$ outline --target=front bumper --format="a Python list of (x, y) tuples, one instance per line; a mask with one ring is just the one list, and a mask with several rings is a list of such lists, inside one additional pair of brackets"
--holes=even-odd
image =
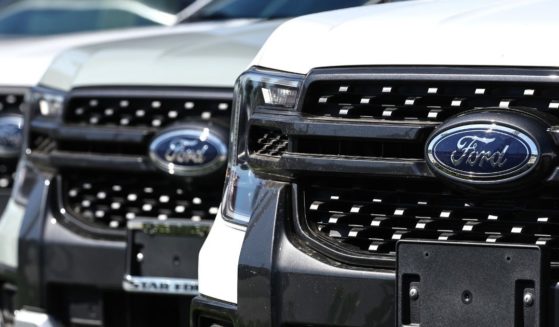
[(247, 230), (240, 255), (238, 270), (238, 300), (236, 305), (206, 297), (197, 297), (193, 303), (192, 316), (193, 326), (206, 327), (198, 321), (200, 316), (212, 317), (217, 321), (224, 320), (236, 326), (281, 326), (286, 325), (368, 326), (393, 327), (395, 322), (395, 273), (370, 270), (353, 269), (335, 264), (292, 238), (291, 229), (289, 222), (290, 208), (285, 205), (290, 194), (288, 184), (270, 182), (264, 198), (258, 208), (258, 215), (254, 216)]
[[(348, 266), (334, 261), (312, 249), (295, 236), (291, 219), (291, 208), (285, 205), (290, 203), (291, 195), (289, 184), (275, 183), (269, 182), (265, 197), (258, 206), (258, 215), (254, 216), (247, 230), (240, 254), (238, 272), (238, 300), (236, 305), (203, 296), (196, 298), (193, 303), (191, 318), (194, 326), (208, 327), (200, 317), (206, 317), (235, 326), (369, 326), (392, 327), (396, 325), (396, 274), (392, 271)], [(559, 286), (553, 286), (549, 293), (549, 326), (559, 326)]]
[(301, 325), (356, 326), (366, 326), (393, 327), (395, 315), (395, 274), (372, 270), (351, 269), (332, 262), (320, 254), (313, 251), (293, 237), (289, 220), (290, 213), (289, 208), (285, 206), (290, 195), (288, 187), (277, 185), (277, 189), (269, 193), (270, 201), (260, 201), (269, 204), (264, 208), (259, 208), (260, 215), (255, 216), (247, 232), (240, 259), (239, 272), (239, 283), (238, 320), (241, 327), (265, 321), (265, 325), (278, 326), (289, 324)]
[[(40, 179), (35, 175), (29, 195), (29, 200), (19, 236), (18, 293), (16, 307), (20, 311), (16, 321), (22, 326), (51, 326), (42, 324), (27, 324), (27, 317), (31, 317), (33, 321), (44, 318), (45, 323), (57, 321), (65, 325), (118, 326), (128, 325), (139, 326), (149, 326), (161, 323), (167, 326), (186, 325), (189, 319), (188, 312), (192, 296), (154, 290), (148, 291), (136, 289), (125, 291), (123, 282), (128, 274), (127, 262), (129, 258), (126, 238), (109, 240), (96, 239), (72, 229), (65, 223), (56, 206), (50, 204), (57, 193), (56, 184), (52, 182), (52, 176), (40, 173)], [(198, 237), (188, 244), (193, 250), (180, 253), (181, 261), (196, 274), (197, 244), (201, 245), (202, 239)], [(42, 312), (38, 316), (35, 312)]]

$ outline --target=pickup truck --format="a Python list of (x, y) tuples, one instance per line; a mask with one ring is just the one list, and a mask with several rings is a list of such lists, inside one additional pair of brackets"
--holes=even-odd
[[(272, 1), (264, 2), (239, 0), (235, 1), (217, 1), (201, 8), (198, 15), (191, 15), (191, 25), (204, 23), (204, 14), (210, 19), (252, 19), (252, 24), (204, 31), (162, 34), (79, 47), (64, 52), (54, 61), (30, 96), (29, 114), (26, 118), (25, 151), (18, 173), (21, 183), (16, 184), (13, 200), (21, 224), (18, 247), (18, 293), (15, 301), (16, 323), (40, 326), (59, 324), (73, 326), (183, 326), (188, 323), (190, 301), (198, 292), (197, 260), (199, 250), (219, 210), (226, 166), (234, 83), (237, 76), (247, 67), (267, 38), (284, 19), (306, 13), (371, 3), (365, 0), (339, 1)], [(235, 3), (246, 12), (235, 9)]]
[(200, 294), (192, 303), (194, 326), (375, 326), (379, 327), (440, 326), (557, 326), (559, 230), (558, 160), (559, 97), (557, 44), (548, 39), (559, 30), (555, 14), (559, 9), (558, 1), (515, 1), (475, 0), (467, 1), (413, 1), (311, 15), (291, 20), (277, 29), (236, 84), (233, 108), (233, 124), (225, 196), (213, 227), (199, 255)]
[[(13, 319), (10, 307), (15, 290), (18, 234), (22, 216), (9, 201), (14, 182), (14, 176), (22, 148), (24, 104), (25, 95), (36, 85), (56, 55), (69, 47), (105, 41), (164, 33), (168, 33), (168, 25), (172, 25), (178, 20), (174, 11), (157, 10), (145, 4), (129, 1), (53, 1), (18, 0), (14, 1), (1, 1), (0, 7), (0, 69), (2, 73), (0, 77), (0, 215), (0, 303), (0, 326)], [(215, 27), (216, 22), (202, 22), (183, 26), (177, 29), (206, 29)], [(115, 13), (129, 18), (115, 23), (114, 19), (104, 19), (110, 16), (114, 18)], [(181, 0), (164, 2), (166, 6), (189, 4)], [(162, 5), (164, 1), (152, 0), (149, 5)], [(222, 26), (232, 21), (221, 21), (216, 24)], [(194, 11), (190, 10), (181, 12), (181, 18), (186, 13)]]
[[(60, 53), (73, 47), (119, 40), (162, 35), (167, 37), (192, 32), (202, 32), (220, 28), (225, 29), (253, 24), (257, 19), (246, 17), (231, 17), (231, 19), (216, 19), (207, 17), (198, 10), (208, 11), (208, 15), (213, 13), (205, 7), (213, 5), (213, 1), (205, 1), (204, 5), (181, 12), (179, 21), (173, 26), (161, 26), (134, 28), (50, 36), (19, 38), (5, 38), (0, 41), (0, 69), (3, 73), (0, 77), (0, 105), (2, 109), (0, 113), (0, 213), (0, 292), (0, 321), (13, 321), (13, 308), (16, 286), (18, 259), (18, 236), (22, 225), (26, 203), (18, 194), (17, 189), (26, 185), (14, 186), (18, 181), (23, 182), (26, 178), (18, 179), (14, 176), (23, 143), (24, 125), (24, 99), (33, 87), (37, 85), (53, 61)], [(68, 62), (67, 67), (74, 67), (75, 62)], [(196, 15), (196, 21), (189, 20), (191, 15)]]

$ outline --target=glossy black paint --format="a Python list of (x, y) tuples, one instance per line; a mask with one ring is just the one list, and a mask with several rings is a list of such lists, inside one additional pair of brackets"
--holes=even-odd
[(52, 177), (48, 174), (38, 174), (26, 166), (24, 169), (29, 169), (28, 173), (35, 182), (25, 195), (28, 204), (32, 203), (35, 205), (27, 205), (25, 211), (19, 237), (18, 256), (18, 290), (16, 306), (20, 307), (22, 306), (39, 307), (44, 301), (43, 276), (43, 231), (46, 221), (47, 214), (44, 205), (48, 199), (48, 186)]
[(395, 273), (368, 269), (356, 269), (341, 265), (314, 251), (294, 237), (291, 220), (292, 210), (289, 200), (291, 196), (289, 184), (270, 182), (267, 190), (248, 228), (239, 261), (238, 308), (238, 326), (281, 326), (285, 324), (344, 326), (366, 326), (393, 327), (395, 320)]
[[(238, 303), (234, 305), (203, 297), (199, 297), (194, 300), (193, 318), (204, 312), (211, 317), (222, 317), (235, 322), (235, 326), (283, 326), (287, 325), (306, 326), (371, 326), (394, 327), (396, 317), (396, 285), (395, 272), (345, 265), (331, 259), (315, 251), (294, 234), (292, 221), (294, 213), (291, 207), (291, 184), (268, 181), (263, 197), (247, 230), (241, 253), (239, 264)], [(559, 284), (549, 288), (550, 322), (549, 326), (559, 326), (558, 310)]]
[[(22, 195), (28, 199), (20, 235), (19, 248), (18, 283), (19, 287), (18, 298), (19, 307), (30, 307), (45, 308), (49, 299), (48, 285), (52, 283), (96, 284), (100, 287), (116, 289), (120, 289), (124, 270), (124, 242), (96, 241), (82, 237), (64, 228), (57, 220), (62, 216), (53, 210), (59, 206), (49, 204), (56, 203), (56, 184), (50, 174), (33, 172), (33, 168), (25, 167), (30, 171), (25, 175), (34, 182), (33, 186), (27, 194)], [(105, 262), (110, 269), (106, 269), (98, 262)]]

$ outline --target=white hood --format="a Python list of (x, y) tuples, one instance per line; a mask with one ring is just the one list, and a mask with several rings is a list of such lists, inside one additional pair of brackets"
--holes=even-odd
[(31, 87), (37, 85), (43, 75), (55, 57), (65, 50), (75, 47), (111, 41), (164, 34), (183, 33), (188, 31), (197, 32), (205, 31), (220, 27), (244, 25), (252, 21), (249, 20), (233, 20), (235, 21), (196, 23), (179, 25), (172, 27), (158, 27), (136, 28), (90, 33), (79, 33), (62, 36), (22, 39), (12, 40), (8, 39), (0, 41), (0, 86)]
[(76, 87), (109, 86), (131, 86), (224, 87), (232, 88), (237, 77), (246, 69), (268, 37), (283, 20), (272, 20), (241, 26), (195, 32), (191, 31), (163, 33), (157, 35), (95, 44), (82, 47), (76, 47), (64, 52), (55, 59), (41, 80), (39, 85), (66, 91)]
[(253, 62), (254, 65), (280, 70), (304, 74), (316, 67), (372, 65), (434, 65), (487, 66), (540, 66), (559, 67), (559, 43), (555, 42), (554, 36), (559, 34), (559, 22), (556, 17), (559, 10), (559, 0), (441, 0), (437, 1), (412, 1), (357, 8), (306, 16), (289, 21), (275, 31)]

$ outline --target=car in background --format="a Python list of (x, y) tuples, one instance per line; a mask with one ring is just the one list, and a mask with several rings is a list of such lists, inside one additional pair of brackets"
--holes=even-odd
[(0, 68), (3, 72), (0, 78), (0, 105), (2, 109), (0, 115), (0, 207), (2, 211), (7, 205), (7, 210), (0, 220), (0, 238), (2, 242), (0, 249), (0, 313), (0, 320), (12, 320), (12, 312), (10, 308), (14, 298), (17, 263), (18, 232), (20, 228), (21, 216), (14, 203), (8, 203), (14, 181), (13, 177), (20, 152), (15, 150), (21, 142), (23, 111), (22, 105), (25, 95), (31, 87), (36, 85), (56, 55), (69, 47), (125, 38), (154, 35), (164, 33), (183, 32), (187, 30), (198, 31), (219, 27), (236, 26), (246, 24), (253, 20), (233, 20), (214, 22), (209, 20), (203, 22), (173, 27), (163, 26), (119, 29), (107, 31), (99, 31), (87, 33), (74, 33), (67, 35), (32, 37), (4, 38), (0, 41)]
[[(167, 26), (173, 25), (176, 21), (176, 8), (155, 9), (153, 5), (162, 5), (167, 3), (160, 0), (153, 0), (149, 3), (136, 0), (20, 0), (0, 7), (0, 38), (32, 37), (72, 33), (106, 30), (110, 29), (160, 25)], [(184, 5), (183, 10), (188, 4), (178, 0), (168, 3)]]
[[(249, 64), (267, 38), (283, 20), (267, 18), (288, 16), (289, 12), (260, 17), (261, 11), (231, 17), (254, 20), (250, 25), (196, 32), (174, 33), (81, 47), (66, 51), (55, 60), (32, 94), (26, 134), (25, 152), (14, 193), (15, 210), (19, 210), (22, 225), (19, 243), (18, 295), (16, 319), (19, 323), (36, 321), (75, 324), (85, 321), (92, 325), (115, 326), (184, 325), (189, 319), (188, 310), (191, 298), (198, 293), (197, 259), (199, 250), (218, 212), (224, 178), (234, 80)], [(332, 1), (333, 9), (367, 2)], [(285, 0), (267, 1), (271, 9)], [(321, 10), (323, 1), (314, 1)], [(199, 16), (195, 21), (202, 23), (206, 20)], [(218, 18), (212, 14), (206, 19), (213, 20)]]
[(557, 1), (422, 1), (343, 10), (293, 19), (277, 29), (236, 84), (227, 183), (221, 211), (200, 253), (200, 296), (193, 301), (194, 326), (501, 326), (551, 326), (557, 323), (559, 235), (557, 137), (559, 98), (557, 44), (550, 45), (547, 36), (559, 31), (556, 16), (559, 6)]

